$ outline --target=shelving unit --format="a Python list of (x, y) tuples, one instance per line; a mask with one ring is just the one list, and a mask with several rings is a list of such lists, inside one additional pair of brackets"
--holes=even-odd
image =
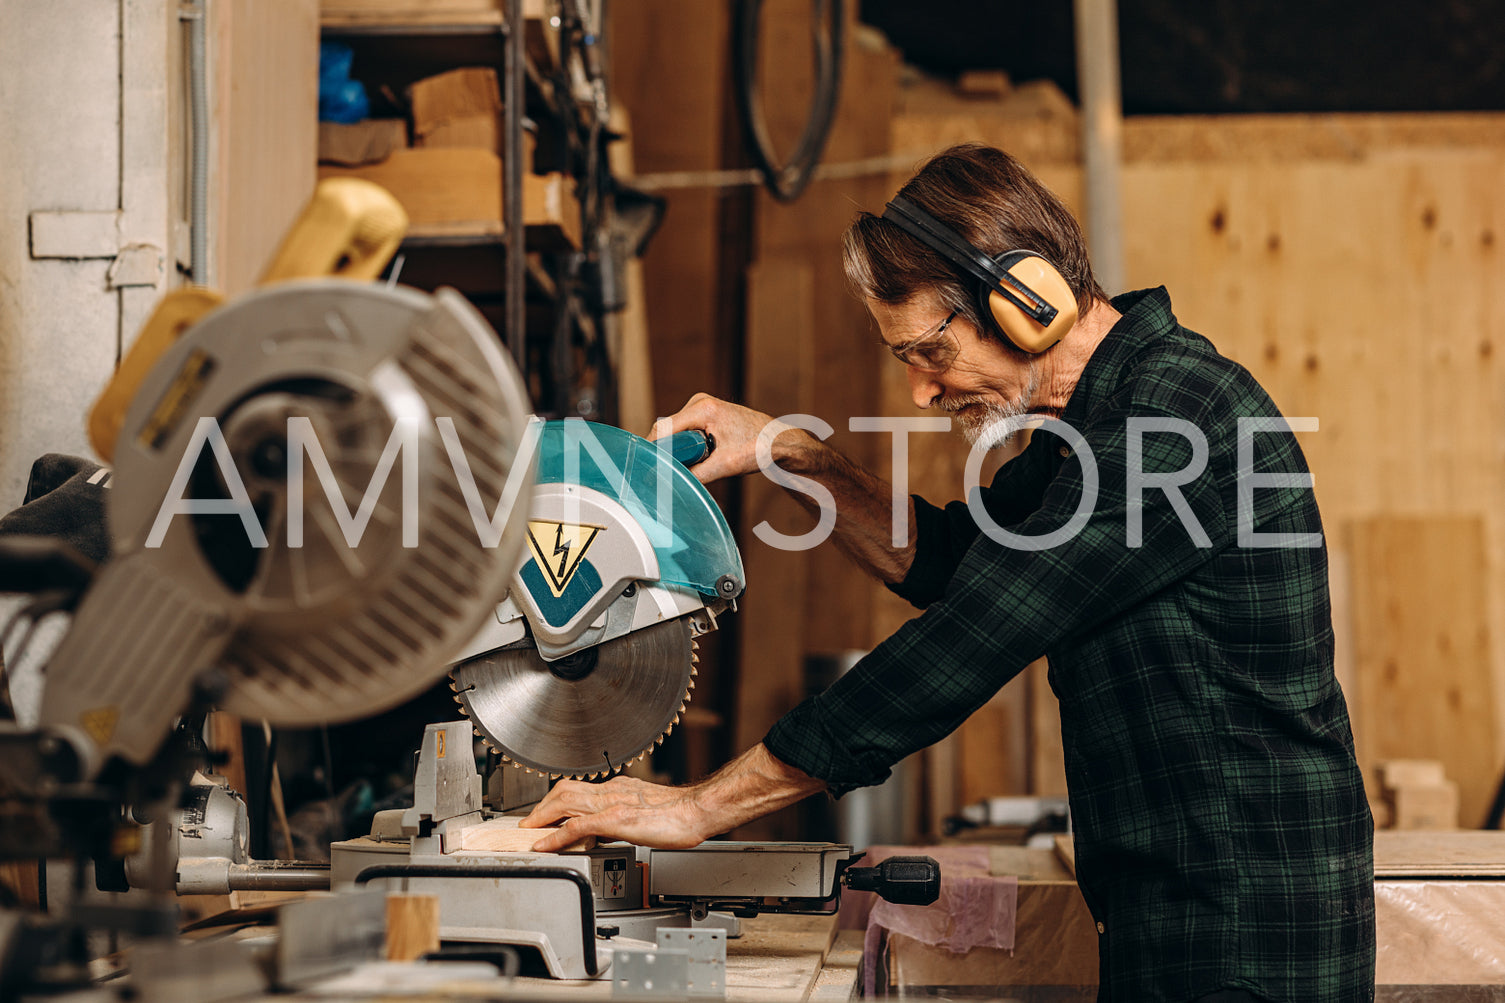
[[(507, 248), (524, 248), (526, 239), (522, 208), (523, 90), (525, 78), (523, 32), (514, 28), (523, 24), (522, 0), (503, 0), (503, 10), (456, 12), (417, 7), (410, 10), (376, 9), (358, 13), (353, 10), (327, 10), (321, 14), (321, 34), (327, 38), (408, 40), (422, 45), (443, 42), (442, 52), (430, 52), (429, 58), (455, 66), (468, 65), (467, 56), (481, 56), (474, 63), (497, 66), (501, 84), (503, 111), (502, 186), (503, 223), (499, 228), (489, 222), (478, 222), (474, 228), (459, 225), (446, 232), (417, 230), (404, 242), (404, 248), (488, 246), (500, 240)], [(523, 253), (504, 253), (504, 321), (501, 334), (521, 372), (527, 372), (527, 342)], [(482, 51), (471, 53), (468, 46), (455, 41), (479, 40)]]

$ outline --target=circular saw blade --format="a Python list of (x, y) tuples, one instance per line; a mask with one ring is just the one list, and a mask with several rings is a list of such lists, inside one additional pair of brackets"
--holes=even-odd
[(688, 619), (682, 617), (623, 635), (556, 663), (545, 662), (534, 647), (493, 651), (455, 666), (450, 672), (457, 700), (485, 741), (515, 764), (549, 775), (587, 777), (612, 773), (649, 751), (663, 739), (678, 720), (693, 686), (695, 647)]

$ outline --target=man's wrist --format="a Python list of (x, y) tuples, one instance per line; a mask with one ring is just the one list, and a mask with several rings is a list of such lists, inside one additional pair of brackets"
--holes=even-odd
[(719, 832), (751, 820), (796, 802), (824, 788), (823, 782), (780, 760), (760, 743), (743, 753), (721, 770), (694, 786), (692, 798), (698, 817)]
[(828, 447), (809, 432), (792, 426), (787, 426), (778, 432), (772, 444), (771, 450), (774, 462), (780, 469), (790, 473), (806, 475), (817, 472), (822, 466), (819, 458), (822, 451)]

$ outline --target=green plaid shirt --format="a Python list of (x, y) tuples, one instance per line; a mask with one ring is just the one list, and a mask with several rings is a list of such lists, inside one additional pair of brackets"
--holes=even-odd
[[(1176, 321), (1163, 288), (1115, 298), (1122, 317), (1091, 357), (1062, 417), (1089, 445), (1099, 476), (1097, 504), (1071, 539), (1040, 551), (1003, 545), (981, 531), (964, 502), (937, 508), (916, 497), (919, 542), (914, 565), (894, 591), (924, 610), (826, 691), (802, 703), (775, 725), (764, 741), (777, 757), (827, 781), (835, 794), (881, 781), (901, 758), (946, 736), (1028, 663), (1045, 654), (1060, 706), (1079, 883), (1100, 930), (1100, 1000), (1188, 1000), (1226, 986), (1278, 1001), (1371, 1001), (1374, 973), (1372, 822), (1355, 756), (1345, 702), (1335, 679), (1326, 558), (1317, 506), (1309, 487), (1273, 486), (1245, 477), (1246, 530), (1305, 535), (1317, 546), (1256, 546), (1240, 541), (1239, 417), (1277, 417), (1278, 409), (1250, 374)], [(993, 522), (1023, 536), (1037, 536), (1067, 526), (1083, 497), (1086, 464), (1065, 440), (1044, 430), (977, 495)], [(1167, 476), (1196, 465), (1193, 440), (1175, 432), (1144, 432), (1140, 462), (1131, 466), (1130, 417), (1189, 421), (1205, 434), (1207, 468), (1176, 495), (1154, 487), (1141, 492), (1142, 546), (1128, 544), (1130, 469)], [(1308, 471), (1294, 436), (1285, 430), (1245, 436), (1255, 477)]]

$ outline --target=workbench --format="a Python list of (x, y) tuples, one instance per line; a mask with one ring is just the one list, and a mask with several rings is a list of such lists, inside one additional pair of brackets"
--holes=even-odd
[[(728, 940), (725, 1000), (729, 1003), (840, 1003), (858, 996), (862, 943), (861, 931), (838, 931), (836, 916), (785, 915), (769, 914), (742, 920), (742, 937)], [(396, 999), (423, 1001), (479, 999), (508, 999), (553, 1001), (610, 1000), (614, 994), (611, 979), (567, 981), (527, 977), (503, 980), (492, 965), (476, 961), (433, 964), (374, 962), (297, 992), (235, 997), (240, 1000), (309, 1001)], [(199, 999), (211, 986), (214, 973), (200, 969), (182, 983), (162, 987), (152, 998), (170, 1001)], [(273, 926), (247, 926), (202, 936), (196, 939), (271, 941), (276, 935)], [(128, 953), (95, 973), (102, 978), (130, 963)]]
[[(857, 996), (862, 947), (861, 931), (837, 931), (836, 916), (766, 914), (742, 921), (742, 937), (727, 940), (726, 1000), (730, 1003), (790, 1003), (794, 1001), (841, 1001)], [(566, 981), (538, 978), (514, 979), (513, 990), (517, 996), (542, 1000), (582, 1000), (609, 999), (613, 995), (610, 980)]]

